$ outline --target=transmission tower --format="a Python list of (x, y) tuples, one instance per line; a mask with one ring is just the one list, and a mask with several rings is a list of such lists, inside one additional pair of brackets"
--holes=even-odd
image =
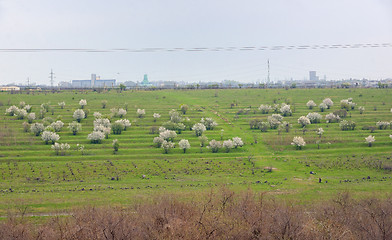
[(55, 79), (53, 71), (51, 68), (50, 76), (49, 76), (51, 84), (51, 88), (53, 89), (54, 77)]
[(269, 58), (267, 62), (268, 70), (267, 83), (270, 83), (270, 65)]

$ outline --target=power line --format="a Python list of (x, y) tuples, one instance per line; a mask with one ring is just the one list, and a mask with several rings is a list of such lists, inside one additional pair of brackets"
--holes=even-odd
[(263, 46), (255, 46), (233, 47), (203, 47), (183, 48), (179, 47), (169, 48), (138, 48), (140, 49), (124, 48), (98, 49), (92, 48), (1, 48), (0, 52), (20, 53), (24, 53), (28, 52), (30, 53), (43, 52), (65, 52), (88, 53), (108, 53), (112, 52), (135, 53), (158, 52), (208, 52), (231, 51), (264, 51), (269, 50), (273, 51), (292, 50), (311, 50), (336, 49), (340, 49), (373, 48), (387, 48), (392, 47), (392, 43), (354, 43), (350, 44), (335, 44), (313, 45), (307, 45)]

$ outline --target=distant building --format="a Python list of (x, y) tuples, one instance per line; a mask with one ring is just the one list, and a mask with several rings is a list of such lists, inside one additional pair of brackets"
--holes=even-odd
[(312, 81), (319, 81), (319, 77), (316, 75), (316, 71), (309, 71), (309, 80)]
[(99, 75), (97, 78), (96, 74), (91, 74), (91, 80), (72, 80), (72, 87), (75, 88), (95, 88), (95, 87), (99, 88), (108, 87), (112, 87), (116, 85), (116, 80), (114, 79), (100, 79)]
[(144, 77), (142, 83), (141, 81), (141, 86), (144, 87), (148, 87), (152, 85), (148, 80), (148, 78), (147, 74), (144, 74)]
[(20, 91), (20, 87), (16, 86), (2, 86), (4, 87), (0, 87), (0, 91)]

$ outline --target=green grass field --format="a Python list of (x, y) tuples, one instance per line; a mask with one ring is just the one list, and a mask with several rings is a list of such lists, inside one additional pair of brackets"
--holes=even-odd
[[(392, 96), (389, 89), (237, 89), (233, 90), (183, 90), (106, 92), (73, 91), (57, 93), (12, 94), (0, 93), (1, 110), (0, 129), (0, 215), (4, 215), (9, 209), (16, 209), (27, 206), (30, 212), (52, 212), (85, 205), (125, 205), (137, 201), (147, 201), (152, 195), (162, 193), (179, 194), (185, 198), (196, 198), (213, 187), (226, 185), (235, 190), (251, 189), (268, 192), (280, 198), (295, 199), (303, 202), (332, 197), (334, 193), (349, 190), (357, 196), (376, 196), (383, 197), (390, 193), (392, 188), (392, 148), (391, 129), (370, 131), (362, 128), (368, 126), (375, 126), (377, 121), (392, 121)], [(189, 129), (179, 134), (175, 140), (188, 139), (192, 147), (185, 154), (178, 147), (166, 154), (152, 143), (157, 134), (151, 134), (150, 129), (169, 120), (169, 110), (174, 109), (179, 110), (181, 104), (189, 104), (189, 110), (184, 116), (196, 123), (203, 117), (211, 117), (219, 124), (215, 129), (204, 132), (208, 139), (224, 140), (238, 136), (242, 138), (245, 144), (242, 148), (233, 149), (228, 153), (222, 150), (215, 154), (201, 146), (199, 140)], [(62, 120), (65, 124), (60, 134), (59, 143), (67, 143), (71, 145), (65, 156), (56, 156), (53, 150), (38, 137), (23, 131), (22, 120), (3, 114), (10, 105), (18, 106), (21, 100), (33, 106), (32, 111), (38, 115), (41, 103), (49, 102), (54, 111), (46, 113), (46, 117)], [(111, 135), (100, 144), (91, 144), (86, 136), (93, 130), (94, 111), (106, 115), (110, 114), (110, 108), (127, 107), (129, 113), (124, 117), (132, 122), (132, 126), (120, 135)], [(358, 107), (349, 111), (346, 119), (357, 122), (355, 131), (341, 131), (338, 123), (322, 123), (307, 125), (305, 134), (297, 122), (298, 118), (311, 112), (319, 112), (324, 116), (340, 108), (340, 100), (352, 98)], [(279, 132), (275, 129), (262, 132), (257, 129), (250, 129), (249, 122), (254, 119), (266, 120), (271, 114), (263, 114), (257, 109), (262, 104), (285, 103), (290, 103), (293, 114), (283, 119), (293, 125), (289, 132)], [(67, 128), (80, 99), (87, 99), (88, 118), (82, 120), (83, 130), (74, 136)], [(326, 96), (334, 100), (334, 106), (322, 113), (316, 108), (310, 111), (306, 106), (307, 101), (312, 99), (319, 105)], [(301, 151), (290, 144), (294, 136), (302, 136), (307, 144)], [(112, 139), (118, 139), (120, 146), (118, 153), (113, 155)], [(372, 147), (368, 147), (364, 137), (374, 135), (376, 139)], [(136, 111), (139, 107), (147, 112), (144, 118), (137, 118)], [(160, 113), (162, 117), (157, 122), (153, 121), (152, 113)], [(320, 139), (315, 131), (319, 126), (325, 130)], [(85, 145), (84, 154), (77, 150), (76, 144)], [(57, 104), (63, 100), (67, 105), (62, 110)], [(365, 106), (364, 114), (359, 113), (358, 106)], [(102, 109), (101, 100), (107, 100), (107, 107)]]

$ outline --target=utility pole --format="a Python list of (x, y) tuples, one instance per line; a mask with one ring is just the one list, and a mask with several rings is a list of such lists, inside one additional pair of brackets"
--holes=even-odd
[(27, 80), (28, 88), (30, 88), (30, 80), (28, 76)]
[(53, 82), (55, 77), (54, 76), (53, 70), (51, 68), (50, 76), (49, 76), (51, 84), (51, 88), (53, 89)]

